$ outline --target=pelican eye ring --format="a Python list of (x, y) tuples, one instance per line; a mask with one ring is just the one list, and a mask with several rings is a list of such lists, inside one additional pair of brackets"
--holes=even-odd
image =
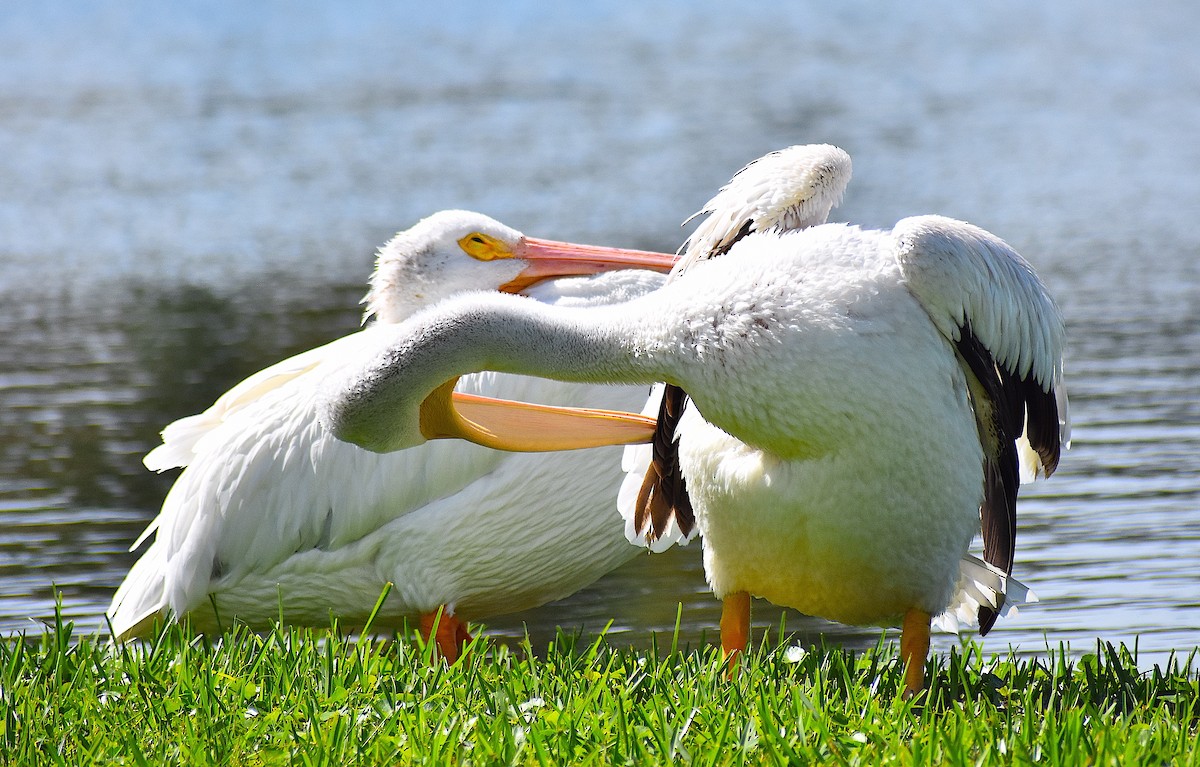
[(475, 232), (463, 237), (457, 241), (461, 249), (473, 258), (482, 261), (489, 261), (497, 259), (512, 258), (513, 254), (511, 248), (503, 242), (486, 234)]

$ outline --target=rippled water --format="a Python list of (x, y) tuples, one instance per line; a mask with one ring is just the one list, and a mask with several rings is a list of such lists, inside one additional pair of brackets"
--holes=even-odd
[[(1137, 640), (1146, 663), (1200, 643), (1200, 402), (1200, 141), (1200, 60), (1193, 53), (1200, 8), (1184, 2), (1135, 7), (1110, 0), (981, 8), (945, 1), (904, 9), (852, 1), (830, 11), (714, 2), (655, 6), (624, 2), (586, 10), (529, 3), (469, 3), (435, 11), (367, 1), (299, 12), (292, 4), (55, 4), (0, 16), (0, 456), (0, 630), (28, 630), (52, 613), (56, 585), (67, 616), (94, 627), (133, 557), (124, 550), (157, 509), (171, 479), (146, 473), (139, 462), (164, 423), (199, 410), (249, 371), (354, 329), (374, 247), (421, 216), (443, 207), (471, 207), (543, 236), (672, 250), (683, 236), (677, 225), (748, 159), (788, 144), (829, 140), (852, 152), (856, 176), (836, 218), (882, 227), (913, 213), (937, 212), (971, 220), (1003, 236), (1034, 263), (1064, 307), (1071, 337), (1068, 373), (1076, 440), (1055, 478), (1026, 489), (1021, 506), (1017, 572), (1043, 599), (986, 638), (990, 649)], [(678, 603), (685, 640), (713, 634), (717, 615), (694, 547), (662, 557), (642, 557), (562, 604), (491, 622), (496, 632), (547, 635), (556, 624), (612, 629), (634, 643), (674, 627)], [(788, 627), (863, 645), (878, 634), (790, 616)], [(774, 625), (778, 614), (762, 606), (757, 623)]]

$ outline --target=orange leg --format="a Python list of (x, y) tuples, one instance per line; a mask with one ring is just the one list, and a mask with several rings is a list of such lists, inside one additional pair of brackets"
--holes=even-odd
[(736, 592), (726, 596), (723, 600), (720, 628), (722, 648), (730, 679), (736, 672), (740, 659), (748, 644), (750, 631), (751, 599), (748, 592)]
[(456, 621), (455, 640), (459, 648), (464, 648), (472, 642), (473, 638), (468, 632), (466, 623), (461, 621)]
[(444, 606), (433, 612), (422, 614), (420, 618), (419, 631), (427, 643), (433, 640), (435, 648), (435, 657), (439, 655), (446, 658), (448, 662), (453, 663), (460, 657), (462, 648), (473, 640), (464, 624), (454, 616), (447, 613)]
[(931, 615), (921, 610), (911, 609), (905, 615), (903, 623), (900, 648), (902, 661), (905, 665), (905, 680), (904, 699), (910, 699), (924, 688), (924, 670), (930, 644), (930, 635)]

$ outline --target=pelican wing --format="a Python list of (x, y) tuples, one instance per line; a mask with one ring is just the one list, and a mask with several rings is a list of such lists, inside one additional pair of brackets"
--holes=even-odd
[(237, 411), (257, 401), (262, 397), (318, 366), (344, 338), (330, 344), (296, 355), (249, 376), (225, 393), (212, 405), (201, 413), (179, 419), (167, 425), (161, 432), (163, 443), (144, 456), (143, 463), (148, 469), (158, 472), (187, 466), (194, 456), (197, 442)]
[[(1061, 383), (1065, 331), (1061, 315), (1029, 264), (1003, 241), (972, 225), (934, 215), (904, 219), (894, 229), (898, 259), (907, 285), (943, 335), (952, 343), (965, 372), (983, 447), (985, 483), (981, 514), (985, 562), (1011, 575), (1015, 551), (1017, 491), (1022, 475), (1028, 478), (1053, 473), (1068, 437), (1066, 402)], [(980, 634), (985, 634), (996, 618), (995, 606), (979, 606)]]
[[(162, 444), (151, 450), (143, 459), (144, 466), (153, 471), (160, 472), (188, 466), (203, 449), (198, 446), (206, 437), (241, 410), (254, 405), (295, 380), (308, 374), (330, 358), (336, 358), (362, 339), (355, 334), (283, 360), (248, 377), (223, 394), (214, 404), (201, 413), (179, 419), (167, 425), (161, 432)], [(158, 528), (161, 513), (147, 527), (130, 547), (131, 551), (138, 549)]]
[[(660, 476), (653, 463), (660, 459), (662, 450), (660, 439), (665, 434), (661, 411), (665, 403), (665, 384), (658, 383), (653, 386), (641, 414), (660, 418), (660, 424), (651, 443), (625, 446), (621, 468), (625, 474), (617, 496), (617, 507), (625, 523), (625, 538), (635, 545), (648, 548), (651, 552), (660, 553), (677, 544), (686, 545), (698, 534), (693, 524), (689, 524), (685, 531), (674, 513), (659, 519), (657, 528), (651, 523), (648, 527), (646, 493), (658, 490), (658, 485), (652, 482)], [(681, 494), (690, 514), (691, 507), (682, 475), (677, 473), (675, 490)], [(661, 493), (656, 492), (655, 502), (660, 503), (667, 500)], [(670, 435), (673, 440), (674, 430), (672, 425)]]
[[(475, 446), (434, 443), (400, 453), (379, 455), (337, 440), (320, 425), (316, 413), (316, 397), (322, 378), (391, 336), (383, 325), (383, 333), (364, 330), (306, 354), (306, 365), (279, 364), (292, 374), (258, 379), (274, 385), (258, 388), (257, 396), (236, 398), (193, 444), (191, 458), (141, 540), (157, 529), (153, 544), (116, 594), (109, 613), (118, 636), (131, 632), (148, 618), (168, 610), (180, 616), (202, 601), (211, 581), (220, 578), (237, 579), (241, 573), (266, 570), (299, 552), (314, 549), (330, 550), (349, 545), (383, 524), (457, 491), (493, 470), (504, 455)], [(474, 393), (484, 389), (495, 394), (493, 373), (465, 377), (459, 388)], [(537, 397), (518, 385), (514, 397)], [(310, 365), (319, 350), (324, 359)]]
[(770, 153), (751, 162), (736, 173), (732, 179), (688, 221), (705, 214), (705, 219), (687, 239), (682, 249), (684, 254), (673, 270), (673, 274), (680, 274), (697, 261), (724, 255), (740, 240), (752, 233), (793, 231), (824, 223), (832, 207), (840, 202), (851, 177), (851, 159), (845, 151), (830, 145), (798, 145)]
[(658, 415), (658, 424), (667, 426), (657, 429), (651, 444), (653, 456), (651, 471), (647, 472), (637, 498), (634, 523), (635, 529), (642, 530), (649, 523), (653, 537), (660, 538), (666, 531), (669, 522), (673, 519), (684, 536), (689, 535), (695, 526), (695, 517), (680, 465), (675, 432), (688, 401), (687, 395), (682, 388), (667, 384), (665, 388)]

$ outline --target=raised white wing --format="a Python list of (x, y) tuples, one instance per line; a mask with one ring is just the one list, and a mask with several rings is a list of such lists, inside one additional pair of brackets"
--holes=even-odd
[(793, 231), (825, 223), (832, 208), (840, 202), (851, 177), (852, 165), (850, 156), (840, 148), (829, 145), (798, 145), (770, 153), (746, 165), (688, 221), (702, 215), (707, 216), (686, 240), (682, 249), (684, 254), (673, 270), (673, 274), (682, 273), (697, 261), (723, 255), (740, 239), (752, 233)]
[(1062, 384), (1065, 329), (1061, 313), (1030, 265), (1006, 243), (978, 226), (939, 216), (919, 216), (901, 220), (893, 229), (899, 262), (908, 287), (942, 333), (953, 342), (960, 345), (968, 335), (975, 338), (1000, 372), (1050, 395), (1048, 401), (1029, 390), (1011, 405), (1021, 411), (1022, 428), (1019, 434), (1027, 441), (1021, 456), (1022, 474), (1029, 478), (1054, 471), (1060, 448), (1069, 444), (1070, 430), (1066, 395)]

